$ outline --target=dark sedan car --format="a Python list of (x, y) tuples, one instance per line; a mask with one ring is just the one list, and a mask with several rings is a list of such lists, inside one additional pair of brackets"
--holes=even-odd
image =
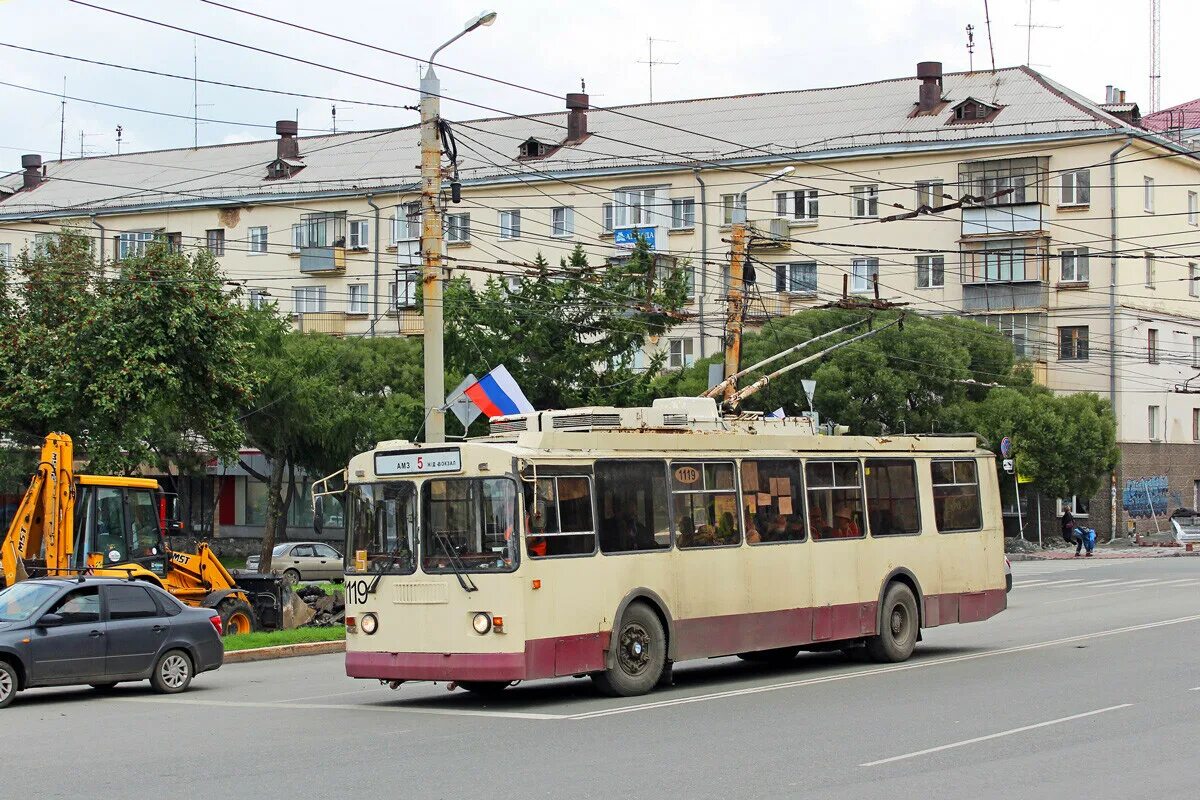
[(224, 655), (220, 618), (216, 610), (188, 607), (161, 589), (144, 583), (108, 578), (48, 578), (23, 581), (0, 591), (0, 709), (10, 704), (19, 690), (36, 687), (88, 684), (103, 692), (124, 681), (149, 680), (156, 690), (166, 693), (184, 692), (196, 674), (221, 667)]

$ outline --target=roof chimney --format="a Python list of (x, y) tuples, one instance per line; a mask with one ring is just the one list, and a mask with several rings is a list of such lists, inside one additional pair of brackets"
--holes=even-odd
[(277, 143), (277, 158), (282, 159), (300, 159), (298, 142), (296, 138), (298, 131), (298, 123), (293, 120), (279, 120), (276, 124), (276, 133), (280, 137)]
[(37, 154), (21, 155), (21, 165), (24, 170), (23, 177), (23, 189), (26, 190), (34, 189), (44, 181), (44, 177), (42, 169), (42, 157)]
[(1119, 100), (1118, 102), (1122, 104), (1126, 103), (1126, 91), (1122, 89), (1119, 92)]
[(589, 106), (589, 97), (586, 93), (578, 92), (566, 94), (566, 107), (568, 111), (567, 122), (567, 142), (580, 142), (590, 134), (587, 128), (587, 110)]
[(919, 88), (918, 108), (919, 112), (928, 112), (940, 105), (942, 92), (942, 66), (941, 62), (926, 61), (917, 63), (917, 76), (922, 82)]
[(1106, 85), (1105, 103), (1110, 105), (1113, 101), (1113, 85)]

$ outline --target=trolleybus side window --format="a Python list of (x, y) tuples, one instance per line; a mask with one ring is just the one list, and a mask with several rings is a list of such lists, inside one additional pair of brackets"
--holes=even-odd
[(416, 489), (411, 481), (369, 484), (351, 484), (347, 489), (347, 526), (346, 571), (351, 572), (385, 572), (397, 574), (411, 574), (416, 566), (414, 556), (417, 525)]
[(663, 461), (609, 461), (596, 463), (595, 476), (600, 514), (600, 545), (602, 553), (610, 553), (668, 549), (671, 539), (668, 512), (668, 491), (665, 466)]
[(885, 459), (868, 459), (865, 463), (865, 479), (869, 528), (872, 536), (916, 534), (920, 531), (915, 461), (911, 460)]
[(537, 478), (536, 483), (524, 482), (527, 535), (526, 552), (532, 557), (593, 554), (595, 550), (595, 536), (593, 520), (591, 487), (588, 478), (571, 476)]
[(806, 468), (810, 520), (810, 529), (814, 540), (862, 538), (864, 526), (862, 496), (859, 463), (855, 461), (807, 461)]
[(423, 486), (422, 547), (422, 570), (432, 573), (447, 573), (469, 571), (510, 571), (516, 568), (518, 561), (515, 521), (516, 497), (515, 482), (505, 478), (473, 478), (469, 479), (436, 479), (427, 481)]
[(806, 538), (802, 480), (798, 460), (747, 460), (741, 462), (742, 508), (747, 541), (751, 544), (802, 541)]
[(933, 460), (931, 464), (935, 519), (939, 532), (971, 531), (982, 528), (980, 497), (976, 462), (972, 459)]
[(673, 509), (678, 547), (683, 549), (737, 545), (741, 540), (733, 462), (684, 462), (676, 461), (671, 463)]

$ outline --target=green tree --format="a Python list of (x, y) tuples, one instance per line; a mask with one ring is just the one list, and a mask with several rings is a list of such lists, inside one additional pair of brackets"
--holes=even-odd
[(287, 512), (295, 498), (297, 472), (320, 477), (345, 467), (351, 456), (386, 439), (414, 437), (422, 422), (422, 364), (420, 342), (405, 338), (339, 338), (321, 334), (292, 333), (275, 326), (264, 327), (256, 347), (255, 367), (264, 379), (253, 406), (242, 411), (246, 442), (262, 451), (269, 464), (268, 475), (249, 470), (269, 488), (259, 569), (271, 569), (271, 550), (286, 528)]
[(580, 245), (554, 270), (539, 252), (532, 273), (510, 284), (491, 279), (480, 289), (463, 276), (450, 281), (445, 294), (447, 367), (453, 375), (482, 374), (503, 363), (535, 407), (540, 409), (632, 402), (648, 393), (652, 371), (633, 371), (633, 356), (648, 336), (661, 335), (680, 321), (687, 294), (687, 264), (668, 266), (640, 239), (628, 258), (600, 268), (591, 267)]
[(0, 428), (28, 442), (57, 429), (71, 434), (95, 471), (132, 471), (145, 462), (179, 457), (186, 448), (232, 458), (241, 442), (236, 410), (252, 401), (256, 380), (250, 362), (252, 315), (241, 305), (239, 289), (227, 290), (216, 262), (205, 250), (189, 256), (174, 252), (164, 243), (151, 244), (144, 255), (123, 259), (105, 267), (96, 264), (88, 237), (65, 230), (33, 251), (22, 252), (12, 265), (0, 265)]

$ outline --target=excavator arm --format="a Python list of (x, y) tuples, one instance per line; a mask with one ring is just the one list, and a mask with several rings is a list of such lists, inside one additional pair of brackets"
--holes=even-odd
[(63, 574), (69, 569), (74, 545), (72, 537), (74, 512), (73, 444), (69, 435), (52, 432), (44, 441), (37, 470), (0, 545), (0, 557), (5, 585), (11, 585), (28, 577), (25, 562), (44, 555), (47, 575)]

